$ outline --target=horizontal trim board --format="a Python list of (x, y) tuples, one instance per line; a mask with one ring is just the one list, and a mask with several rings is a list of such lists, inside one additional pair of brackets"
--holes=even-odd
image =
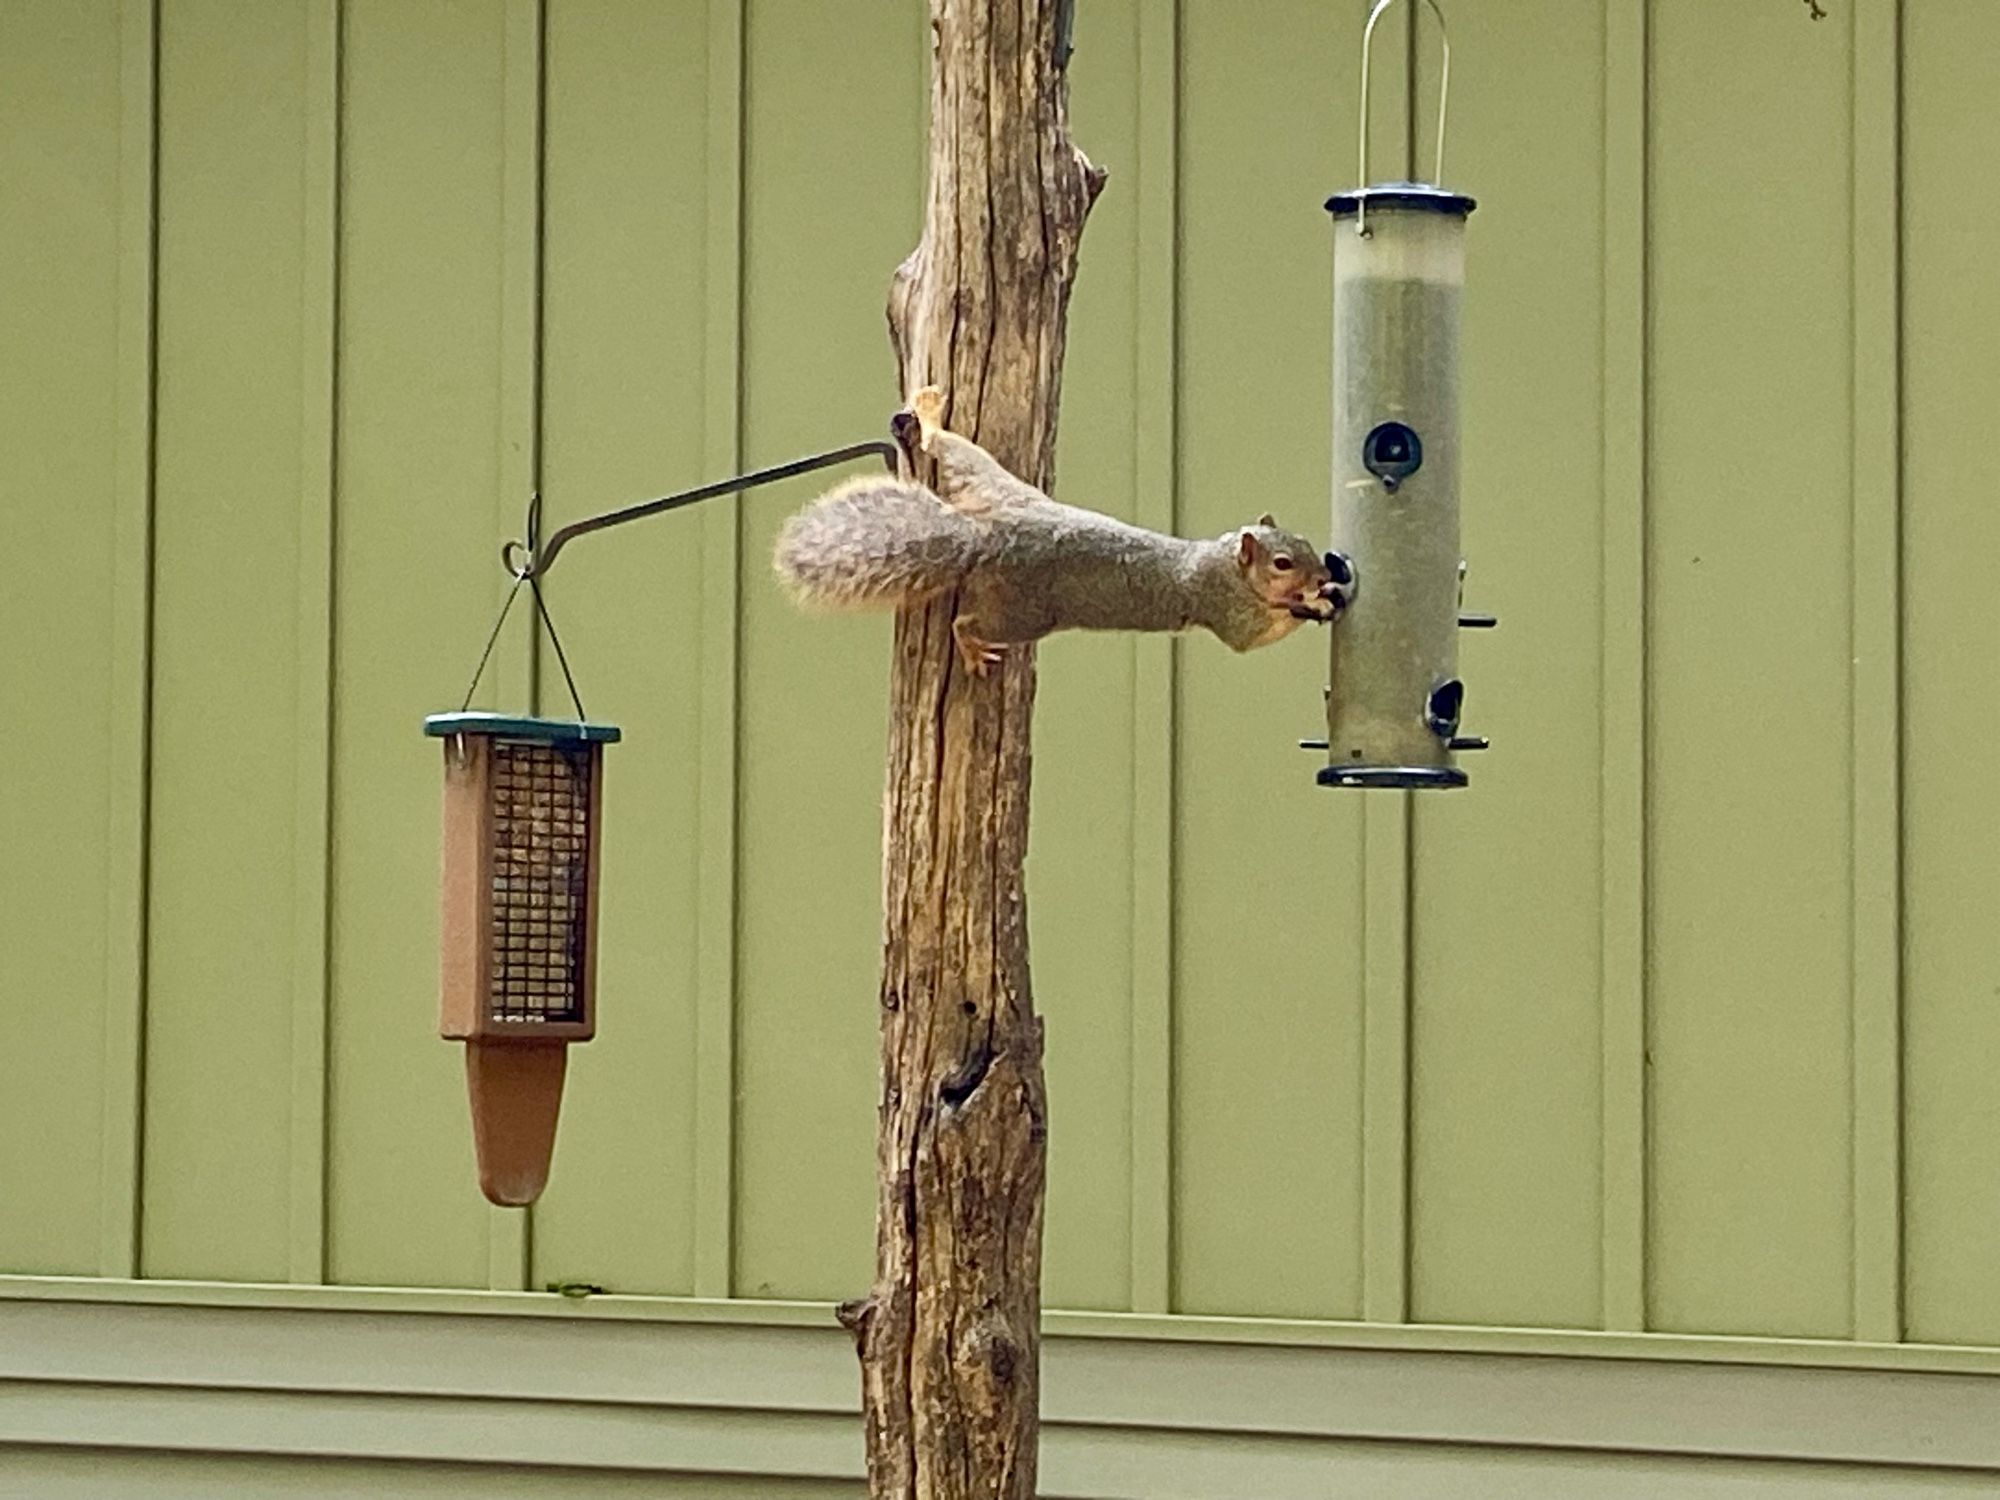
[[(488, 1318), (449, 1313), (117, 1303), (0, 1299), (0, 1442), (537, 1463), (639, 1466), (700, 1463), (702, 1471), (841, 1476), (858, 1457), (852, 1342), (839, 1328), (690, 1320)], [(1757, 1366), (1514, 1353), (1176, 1341), (1069, 1334), (1052, 1325), (1044, 1368), (1044, 1428), (1100, 1434), (1204, 1434), (1225, 1441), (1399, 1442), (2000, 1472), (2000, 1382), (1978, 1374)]]
[(157, 1387), (69, 1386), (52, 1382), (0, 1381), (0, 1442), (119, 1449), (541, 1465), (788, 1477), (861, 1476), (861, 1445), (857, 1418), (844, 1414), (792, 1413), (740, 1408), (645, 1407), (607, 1403), (544, 1401), (526, 1413), (519, 1403), (443, 1397), (396, 1397), (347, 1393)]
[[(1326, 1320), (1051, 1311), (1044, 1313), (1044, 1332), (1050, 1340), (1107, 1338), (1145, 1342), (1339, 1348), (1707, 1364), (1731, 1364), (1892, 1372), (2000, 1375), (2000, 1346), (1915, 1343), (1881, 1344), (1855, 1341), (1424, 1324), (1380, 1324)], [(0, 1311), (10, 1302), (78, 1302), (144, 1306), (287, 1309), (342, 1313), (427, 1313), (485, 1317), (653, 1323), (717, 1323), (748, 1327), (833, 1328), (833, 1305), (827, 1302), (602, 1295), (572, 1298), (546, 1293), (0, 1275)]]
[(223, 1454), (37, 1445), (0, 1447), (0, 1494), (33, 1496), (38, 1500), (267, 1500), (280, 1494), (287, 1500), (457, 1500), (860, 1500), (861, 1488), (855, 1481), (824, 1477), (796, 1479), (678, 1475), (664, 1471), (587, 1469), (574, 1466), (466, 1464), (386, 1459), (330, 1460), (308, 1456)]
[[(1436, 1445), (1263, 1442), (1223, 1445), (1182, 1435), (1136, 1440), (1061, 1431), (1044, 1436), (1039, 1492), (1047, 1500), (1214, 1500), (1215, 1496), (1254, 1493), (1262, 1500), (1323, 1500), (1333, 1492), (1366, 1494), (1373, 1500), (1433, 1500), (1473, 1493), (1533, 1494), (1539, 1500), (1603, 1500), (1612, 1493), (1656, 1500), (1705, 1500), (1755, 1491), (1764, 1500), (1932, 1500), (1946, 1494), (1989, 1495), (1986, 1476), (1768, 1463), (1744, 1464), (1638, 1456), (1478, 1450)], [(853, 1478), (692, 1475), (684, 1468), (616, 1469), (561, 1466), (168, 1452), (40, 1445), (0, 1449), (0, 1484), (23, 1480), (39, 1495), (94, 1500), (144, 1496), (267, 1496), (279, 1491), (298, 1500), (344, 1500), (361, 1492), (385, 1500), (497, 1500), (500, 1496), (577, 1497), (744, 1496), (858, 1500), (862, 1488)]]

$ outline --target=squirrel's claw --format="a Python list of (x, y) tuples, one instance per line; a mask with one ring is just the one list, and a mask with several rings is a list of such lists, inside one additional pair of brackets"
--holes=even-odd
[(953, 635), (962, 664), (972, 676), (982, 678), (988, 675), (990, 668), (1004, 660), (1004, 646), (982, 639), (966, 627), (966, 619), (961, 616), (953, 620)]
[(1004, 658), (1001, 652), (989, 649), (984, 651), (970, 652), (961, 651), (961, 660), (966, 669), (972, 676), (983, 679), (989, 675), (992, 668), (1002, 662)]

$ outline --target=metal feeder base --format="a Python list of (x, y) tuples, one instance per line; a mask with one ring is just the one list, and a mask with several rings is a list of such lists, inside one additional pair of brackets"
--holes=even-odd
[(1394, 789), (1449, 789), (1468, 786), (1467, 774), (1456, 768), (1398, 766), (1330, 765), (1320, 769), (1315, 776), (1318, 785), (1336, 787)]

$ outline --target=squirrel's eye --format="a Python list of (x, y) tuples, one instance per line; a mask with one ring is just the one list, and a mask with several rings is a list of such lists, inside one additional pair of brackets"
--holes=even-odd
[(1273, 558), (1272, 564), (1276, 571), (1290, 571), (1294, 565), (1292, 560), (1289, 556), (1280, 554)]

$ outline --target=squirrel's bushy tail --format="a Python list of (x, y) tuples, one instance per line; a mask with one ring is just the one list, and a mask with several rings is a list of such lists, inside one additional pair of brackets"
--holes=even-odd
[(801, 603), (826, 609), (892, 609), (950, 588), (979, 559), (983, 537), (978, 523), (946, 507), (934, 493), (913, 482), (881, 476), (849, 481), (786, 521), (776, 541), (774, 570)]

